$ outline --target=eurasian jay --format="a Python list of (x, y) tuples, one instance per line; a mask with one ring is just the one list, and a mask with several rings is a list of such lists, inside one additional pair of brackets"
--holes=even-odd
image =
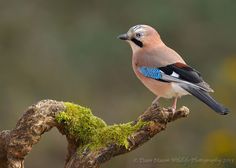
[(216, 112), (220, 114), (227, 114), (229, 110), (213, 99), (209, 94), (209, 92), (213, 92), (209, 85), (204, 81), (200, 73), (196, 70), (186, 64), (179, 54), (172, 49), (165, 45), (157, 31), (153, 28), (147, 25), (137, 25), (130, 28), (127, 33), (118, 36), (119, 39), (127, 41), (130, 45), (132, 49), (132, 66), (134, 71), (136, 75), (147, 88), (158, 97), (154, 100), (154, 104), (160, 97), (167, 98), (174, 98), (173, 106), (172, 107), (175, 112), (176, 109), (177, 99), (182, 96), (190, 94), (194, 96), (214, 110)]

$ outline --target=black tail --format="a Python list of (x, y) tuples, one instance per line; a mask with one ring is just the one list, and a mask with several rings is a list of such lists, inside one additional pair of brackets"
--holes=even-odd
[(203, 102), (211, 108), (216, 112), (222, 115), (224, 115), (228, 114), (229, 110), (227, 108), (220, 104), (211, 97), (206, 91), (202, 90), (201, 89), (196, 87), (196, 88), (193, 86), (191, 86), (184, 84), (182, 85), (181, 86), (181, 87), (191, 94), (196, 97), (201, 101)]

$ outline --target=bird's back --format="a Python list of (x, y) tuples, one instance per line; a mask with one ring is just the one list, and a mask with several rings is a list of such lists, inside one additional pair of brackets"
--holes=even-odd
[(172, 64), (179, 62), (185, 64), (185, 61), (181, 58), (179, 54), (172, 49), (163, 44), (164, 45), (159, 45), (152, 47), (147, 47), (142, 49), (144, 50), (137, 51), (137, 52), (133, 54), (133, 60), (137, 65), (142, 66), (148, 66), (157, 67), (157, 68)]

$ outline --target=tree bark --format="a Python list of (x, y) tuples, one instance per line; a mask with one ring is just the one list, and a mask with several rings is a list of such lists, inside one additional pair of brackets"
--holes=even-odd
[(155, 104), (150, 107), (142, 114), (136, 120), (132, 121), (132, 125), (136, 125), (139, 120), (148, 123), (130, 135), (127, 139), (129, 143), (128, 146), (120, 145), (115, 142), (103, 145), (106, 146), (95, 150), (86, 150), (82, 153), (78, 153), (77, 150), (81, 145), (76, 139), (65, 130), (65, 126), (56, 121), (56, 116), (60, 113), (66, 110), (65, 103), (53, 100), (43, 100), (29, 107), (17, 123), (14, 129), (10, 130), (5, 130), (0, 132), (0, 168), (24, 168), (24, 158), (31, 151), (34, 144), (38, 143), (42, 134), (48, 131), (53, 127), (57, 127), (59, 131), (67, 137), (68, 145), (68, 151), (65, 162), (65, 168), (92, 168), (99, 167), (103, 163), (110, 160), (112, 157), (132, 151), (166, 128), (167, 123), (186, 116), (190, 113), (187, 107), (183, 107), (174, 112), (170, 109), (162, 108), (156, 104)]

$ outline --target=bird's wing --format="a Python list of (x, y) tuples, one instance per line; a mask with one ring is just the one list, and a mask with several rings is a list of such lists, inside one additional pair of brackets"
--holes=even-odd
[(192, 83), (199, 83), (203, 82), (203, 80), (200, 73), (194, 69), (189, 66), (188, 66), (185, 64), (180, 63), (177, 63), (173, 64), (158, 68), (161, 70), (166, 74), (168, 75), (172, 75), (173, 73), (177, 75), (176, 76), (181, 79)]
[[(162, 67), (156, 68), (144, 67), (140, 67), (140, 70), (141, 72), (144, 76), (152, 78), (154, 74), (158, 75), (154, 77), (160, 77), (158, 76), (162, 75), (162, 79), (158, 79), (158, 80), (162, 80), (167, 82), (183, 82), (193, 84), (199, 87), (208, 92), (212, 92), (213, 91), (207, 83), (205, 82), (204, 81), (201, 75), (198, 71), (187, 65), (182, 63), (177, 63), (169, 65)], [(152, 77), (149, 75), (152, 74)], [(156, 72), (158, 71), (159, 73)]]

